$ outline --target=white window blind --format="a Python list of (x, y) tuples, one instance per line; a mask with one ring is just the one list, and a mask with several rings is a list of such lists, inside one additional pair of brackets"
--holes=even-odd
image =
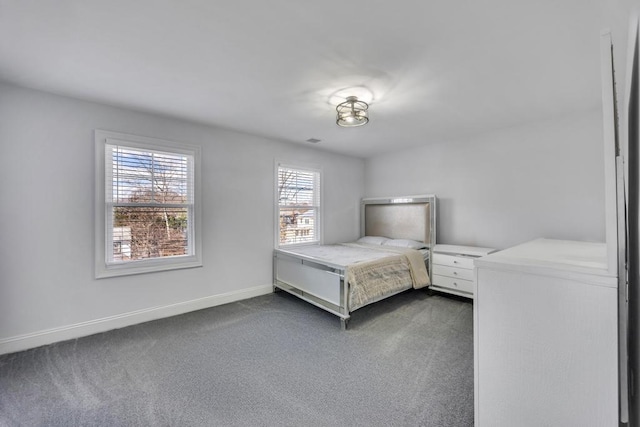
[[(195, 213), (196, 209), (196, 167), (198, 150), (194, 151), (176, 144), (175, 148), (166, 145), (166, 141), (131, 136), (131, 140), (125, 139), (104, 137), (96, 130), (96, 140), (101, 151), (100, 166), (104, 191), (100, 207), (104, 214), (102, 241), (102, 247), (97, 250), (96, 270), (98, 277), (189, 267), (201, 265), (200, 256), (196, 241)], [(163, 142), (156, 145), (154, 141)]]
[(145, 259), (187, 255), (191, 254), (189, 226), (193, 208), (193, 156), (141, 149), (118, 145), (105, 144), (106, 198), (108, 224), (112, 231), (107, 235), (113, 239), (108, 254), (107, 262), (125, 262)]
[(279, 245), (307, 243), (316, 243), (320, 241), (319, 235), (320, 225), (320, 172), (315, 170), (296, 168), (279, 165), (278, 170), (278, 231)]

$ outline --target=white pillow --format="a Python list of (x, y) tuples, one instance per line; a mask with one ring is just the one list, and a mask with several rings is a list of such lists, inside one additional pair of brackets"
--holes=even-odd
[(387, 246), (391, 246), (409, 248), (417, 250), (422, 249), (428, 248), (427, 244), (413, 240), (405, 239), (389, 239), (382, 244)]
[(374, 245), (382, 245), (386, 243), (389, 239), (385, 237), (377, 236), (365, 236), (358, 239), (357, 242), (358, 243)]

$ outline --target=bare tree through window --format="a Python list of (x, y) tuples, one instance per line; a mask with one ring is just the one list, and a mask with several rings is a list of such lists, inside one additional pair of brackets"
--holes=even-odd
[(319, 240), (318, 231), (319, 194), (320, 180), (318, 171), (291, 168), (280, 166), (278, 170), (279, 242), (282, 245), (297, 243), (315, 242)]
[[(184, 255), (188, 254), (189, 247), (188, 236), (190, 198), (189, 171), (189, 158), (181, 155), (122, 147), (113, 147), (112, 152), (112, 169), (114, 249), (114, 260), (118, 259), (122, 261)], [(125, 255), (123, 247), (128, 249)], [(121, 230), (119, 236), (116, 230)]]

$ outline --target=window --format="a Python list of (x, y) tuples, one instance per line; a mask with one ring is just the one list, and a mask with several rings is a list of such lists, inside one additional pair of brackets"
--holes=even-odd
[(277, 182), (277, 197), (278, 213), (277, 218), (278, 242), (279, 246), (294, 244), (313, 243), (320, 243), (320, 171), (316, 170), (290, 167), (278, 165)]
[(96, 130), (96, 277), (104, 277), (201, 266), (200, 244), (196, 234), (199, 229), (199, 148), (167, 141)]

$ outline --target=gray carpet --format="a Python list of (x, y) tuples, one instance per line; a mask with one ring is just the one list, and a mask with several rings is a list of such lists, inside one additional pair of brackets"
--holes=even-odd
[(281, 292), (0, 357), (0, 425), (17, 426), (381, 426), (473, 426), (473, 359), (472, 304), (468, 301), (413, 290), (355, 311), (347, 331), (341, 330), (338, 318), (298, 299)]

